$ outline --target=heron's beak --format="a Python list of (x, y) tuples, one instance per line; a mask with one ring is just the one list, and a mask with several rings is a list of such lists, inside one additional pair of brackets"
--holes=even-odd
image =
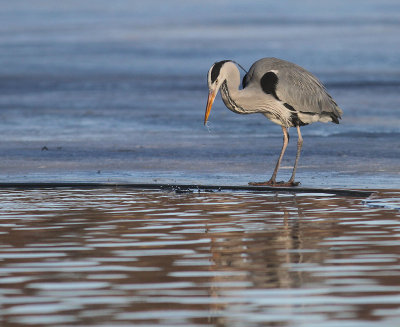
[(208, 97), (206, 109), (204, 121), (204, 125), (206, 125), (211, 109), (212, 106), (216, 96), (216, 92), (212, 91), (210, 91), (208, 95)]

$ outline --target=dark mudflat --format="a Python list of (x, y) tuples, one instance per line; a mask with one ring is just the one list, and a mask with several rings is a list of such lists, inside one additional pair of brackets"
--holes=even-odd
[(189, 193), (199, 191), (207, 192), (226, 191), (240, 191), (263, 192), (276, 192), (330, 194), (341, 196), (354, 196), (356, 197), (363, 196), (367, 197), (376, 192), (369, 190), (334, 189), (324, 188), (287, 187), (256, 186), (244, 185), (205, 185), (183, 184), (169, 184), (147, 183), (95, 183), (82, 182), (84, 183), (74, 182), (26, 183), (20, 182), (22, 183), (0, 183), (0, 189), (12, 188), (19, 189), (32, 189), (55, 188), (65, 188), (94, 189), (114, 187), (121, 188), (127, 188), (147, 190), (168, 190), (175, 191), (178, 193)]

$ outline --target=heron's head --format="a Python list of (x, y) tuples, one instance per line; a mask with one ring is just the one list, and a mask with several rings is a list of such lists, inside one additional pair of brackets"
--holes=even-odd
[(229, 60), (225, 60), (214, 63), (208, 72), (208, 77), (207, 75), (209, 92), (208, 97), (205, 115), (204, 124), (206, 124), (214, 101), (219, 89), (223, 83), (228, 77), (229, 72), (232, 68), (231, 65), (233, 65), (237, 71), (237, 69), (233, 61)]

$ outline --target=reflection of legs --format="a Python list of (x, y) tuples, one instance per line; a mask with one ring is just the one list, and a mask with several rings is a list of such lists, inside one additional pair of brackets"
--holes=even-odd
[[(252, 182), (248, 184), (253, 185), (259, 186), (264, 185), (274, 186), (278, 184), (276, 181), (276, 177), (284, 154), (289, 141), (289, 136), (288, 132), (286, 128), (282, 126), (283, 136), (283, 144), (280, 155), (277, 162), (273, 173), (270, 180), (266, 182)], [(279, 183), (279, 185), (283, 185), (281, 184)]]
[(303, 142), (303, 139), (300, 131), (300, 127), (298, 126), (296, 126), (298, 135), (297, 150), (296, 157), (292, 173), (292, 175), (289, 181), (288, 180), (288, 184), (298, 185), (299, 183), (294, 182), (295, 176), (296, 171), (298, 163), (300, 156), (302, 146)]

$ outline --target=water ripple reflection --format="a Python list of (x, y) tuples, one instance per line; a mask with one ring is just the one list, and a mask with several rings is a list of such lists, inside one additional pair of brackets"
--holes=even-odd
[(119, 190), (110, 188), (99, 190), (53, 189), (2, 192), (0, 223), (1, 230), (0, 257), (0, 293), (2, 305), (0, 320), (1, 325), (63, 326), (74, 325), (183, 325), (254, 326), (267, 325), (304, 326), (339, 325), (364, 326), (376, 323), (387, 326), (400, 325), (400, 245), (400, 216), (398, 208), (393, 207), (400, 195), (399, 191), (385, 191), (368, 200), (316, 194), (300, 194), (208, 193), (176, 194), (172, 192)]

